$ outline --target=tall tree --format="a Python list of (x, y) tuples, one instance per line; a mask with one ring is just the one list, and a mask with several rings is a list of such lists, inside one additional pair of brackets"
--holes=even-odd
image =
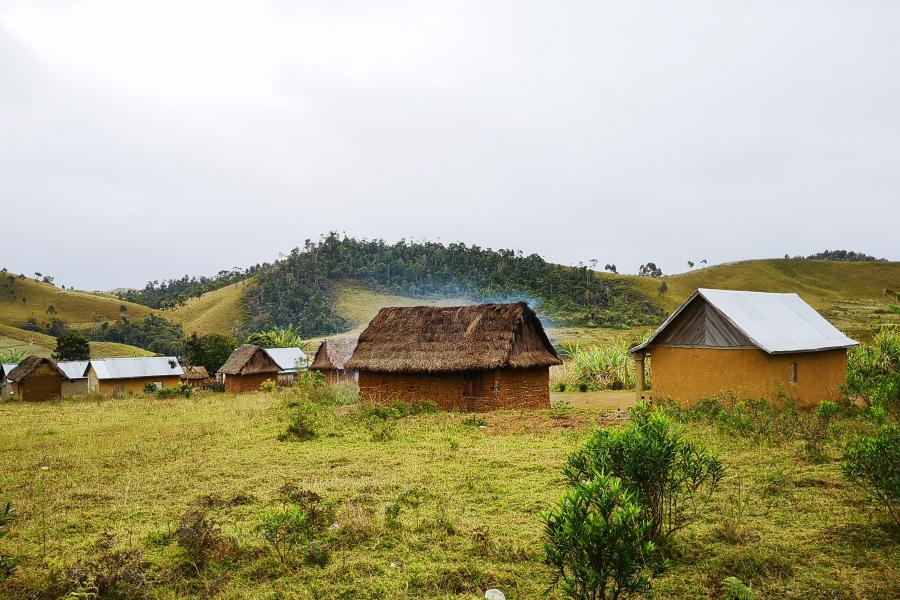
[(54, 360), (60, 361), (83, 360), (90, 360), (90, 348), (88, 339), (75, 330), (66, 330), (57, 337), (57, 342), (56, 349), (53, 355)]

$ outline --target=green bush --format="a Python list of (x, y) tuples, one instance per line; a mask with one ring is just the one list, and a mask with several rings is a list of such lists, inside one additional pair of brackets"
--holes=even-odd
[(900, 427), (896, 423), (882, 426), (874, 436), (858, 436), (849, 442), (844, 450), (844, 460), (842, 464), (842, 470), (847, 479), (863, 488), (877, 504), (887, 511), (898, 527), (900, 527)]
[(154, 384), (147, 384), (144, 389), (147, 390), (147, 386), (153, 386), (155, 396), (158, 398), (174, 398), (180, 396), (187, 398), (191, 397), (193, 393), (193, 390), (189, 384), (182, 382), (178, 387), (160, 388), (157, 389)]
[[(10, 577), (16, 569), (18, 561), (16, 557), (0, 553), (0, 582)], [(0, 511), (0, 540), (9, 534), (9, 527), (14, 515), (14, 510), (10, 502), (6, 502), (5, 506)]]
[(675, 425), (662, 409), (651, 410), (643, 402), (631, 410), (631, 421), (626, 427), (614, 429), (597, 429), (583, 447), (570, 457), (564, 471), (572, 486), (592, 478), (597, 473), (605, 473), (620, 478), (624, 487), (633, 494), (651, 524), (649, 532), (650, 539), (657, 544), (665, 542), (669, 536), (697, 518), (698, 507), (716, 490), (724, 474), (724, 468), (718, 460), (701, 447), (685, 439), (683, 429)]
[(277, 382), (272, 379), (267, 379), (260, 385), (259, 390), (265, 393), (271, 393), (277, 391)]
[(282, 564), (292, 564), (299, 552), (315, 537), (315, 528), (311, 522), (308, 513), (298, 506), (292, 506), (278, 512), (268, 512), (263, 515), (262, 523), (258, 526), (257, 530), (261, 537), (267, 542)]
[(575, 483), (556, 508), (544, 516), (546, 542), (544, 547), (545, 561), (554, 571), (554, 585), (559, 585), (568, 598), (598, 600), (629, 597), (649, 589), (652, 570), (649, 566), (655, 549), (653, 543), (647, 537), (652, 526), (645, 518), (639, 505), (618, 478), (595, 472)]
[(844, 391), (849, 397), (861, 400), (868, 406), (880, 405), (896, 411), (900, 408), (900, 330), (884, 328), (875, 336), (870, 344), (864, 344), (850, 349), (848, 353), (848, 372)]

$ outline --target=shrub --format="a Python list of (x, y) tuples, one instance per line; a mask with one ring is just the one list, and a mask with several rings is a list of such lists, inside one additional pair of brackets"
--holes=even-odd
[(147, 382), (143, 387), (143, 389), (144, 393), (153, 394), (155, 394), (158, 389), (159, 389), (155, 383)]
[(145, 385), (145, 392), (148, 388), (148, 386), (153, 386), (155, 396), (162, 399), (167, 398), (173, 398), (181, 396), (187, 398), (191, 397), (193, 393), (193, 390), (189, 384), (182, 382), (178, 387), (160, 388), (157, 389), (153, 383)]
[(175, 533), (175, 538), (184, 555), (187, 562), (199, 572), (210, 560), (218, 556), (224, 545), (220, 529), (214, 522), (209, 519), (205, 510), (199, 509), (194, 509), (185, 514), (182, 518), (179, 526)]
[(751, 587), (748, 586), (736, 577), (730, 576), (723, 579), (723, 593), (722, 598), (725, 600), (753, 600), (754, 595)]
[(304, 399), (290, 402), (287, 407), (288, 423), (286, 431), (278, 437), (282, 441), (296, 440), (301, 441), (316, 438), (324, 423), (323, 408), (308, 400)]
[(863, 488), (877, 504), (886, 510), (897, 526), (900, 526), (900, 426), (892, 424), (882, 426), (875, 436), (858, 436), (849, 442), (844, 450), (844, 460), (842, 464), (842, 470), (847, 479)]
[(596, 472), (578, 481), (562, 499), (558, 507), (544, 516), (545, 526), (545, 561), (554, 570), (554, 584), (559, 585), (568, 597), (578, 599), (603, 600), (609, 598), (626, 598), (650, 588), (649, 562), (654, 552), (654, 546), (647, 537), (652, 526), (644, 517), (641, 509), (631, 493), (626, 491), (618, 478)]
[(852, 348), (848, 352), (848, 372), (844, 391), (849, 397), (861, 400), (868, 406), (881, 405), (893, 410), (900, 409), (900, 330), (884, 328), (873, 338), (871, 344), (865, 344)]
[(313, 528), (310, 523), (308, 514), (299, 507), (290, 507), (278, 512), (268, 512), (263, 515), (262, 523), (258, 526), (257, 531), (273, 550), (281, 563), (286, 564), (293, 562), (298, 550), (313, 538)]
[(137, 549), (118, 550), (115, 538), (105, 533), (94, 545), (94, 555), (54, 574), (51, 586), (47, 592), (47, 596), (69, 598), (128, 598), (139, 599), (149, 597), (150, 585), (148, 573), (149, 565), (143, 558), (142, 553)]
[(264, 513), (261, 524), (257, 527), (257, 532), (269, 545), (281, 563), (289, 566), (295, 564), (301, 556), (304, 563), (325, 567), (331, 557), (328, 546), (319, 538), (334, 519), (334, 512), (332, 508), (322, 503), (321, 497), (313, 491), (302, 489), (290, 482), (279, 488), (278, 493), (285, 502), (284, 508), (280, 511)]
[[(7, 579), (13, 574), (16, 569), (18, 561), (16, 557), (0, 553), (0, 581)], [(14, 509), (9, 501), (8, 501), (0, 512), (0, 540), (9, 534), (9, 528), (14, 516)]]
[(262, 383), (259, 388), (260, 392), (271, 393), (277, 391), (277, 382), (272, 379), (268, 379)]
[(724, 468), (718, 460), (701, 447), (685, 439), (683, 429), (674, 425), (671, 420), (661, 409), (651, 410), (643, 402), (632, 409), (630, 424), (623, 428), (595, 430), (583, 448), (571, 455), (564, 471), (572, 486), (591, 478), (597, 473), (604, 473), (620, 478), (624, 487), (633, 494), (651, 524), (648, 536), (655, 543), (662, 543), (672, 534), (697, 518), (698, 504), (707, 499), (717, 488), (724, 474)]

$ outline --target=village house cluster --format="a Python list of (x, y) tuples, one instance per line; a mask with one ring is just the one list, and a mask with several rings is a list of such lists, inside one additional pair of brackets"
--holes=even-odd
[[(562, 362), (536, 314), (526, 303), (443, 307), (423, 306), (382, 308), (359, 336), (324, 339), (310, 362), (301, 348), (264, 348), (248, 344), (237, 347), (215, 376), (228, 393), (256, 392), (267, 380), (288, 386), (302, 369), (322, 373), (328, 382), (357, 381), (362, 403), (433, 402), (445, 410), (483, 411), (504, 408), (549, 408), (549, 368)], [(729, 392), (741, 398), (789, 395), (802, 407), (838, 397), (847, 371), (847, 349), (858, 343), (843, 334), (795, 294), (698, 289), (643, 343), (629, 349), (635, 360), (636, 400), (688, 402)], [(183, 385), (199, 386), (213, 380), (204, 367), (181, 367), (176, 357), (115, 358), (60, 362), (32, 355), (17, 365), (0, 365), (3, 397), (15, 396), (23, 400), (42, 400), (93, 393), (116, 395)], [(652, 395), (644, 388), (652, 362)]]

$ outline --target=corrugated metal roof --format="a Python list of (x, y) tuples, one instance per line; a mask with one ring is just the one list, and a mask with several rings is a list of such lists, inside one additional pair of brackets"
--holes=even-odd
[(84, 378), (89, 361), (63, 361), (57, 362), (58, 367), (65, 373), (68, 378), (72, 380)]
[(647, 347), (696, 297), (701, 296), (722, 313), (758, 347), (769, 354), (816, 351), (854, 346), (859, 344), (842, 333), (795, 293), (776, 293), (722, 290), (700, 288), (667, 319), (651, 336), (645, 343), (635, 347), (633, 351)]
[(307, 362), (307, 355), (299, 348), (272, 348), (263, 350), (276, 362), (282, 371), (296, 371), (298, 367), (298, 360), (300, 366), (306, 366)]
[(11, 370), (15, 368), (18, 364), (19, 363), (4, 363), (2, 364), (3, 374), (3, 378), (4, 380)]
[(142, 357), (138, 358), (116, 358), (91, 360), (90, 364), (94, 369), (98, 378), (102, 380), (113, 379), (124, 379), (154, 377), (177, 376), (183, 375), (183, 370), (175, 357)]

